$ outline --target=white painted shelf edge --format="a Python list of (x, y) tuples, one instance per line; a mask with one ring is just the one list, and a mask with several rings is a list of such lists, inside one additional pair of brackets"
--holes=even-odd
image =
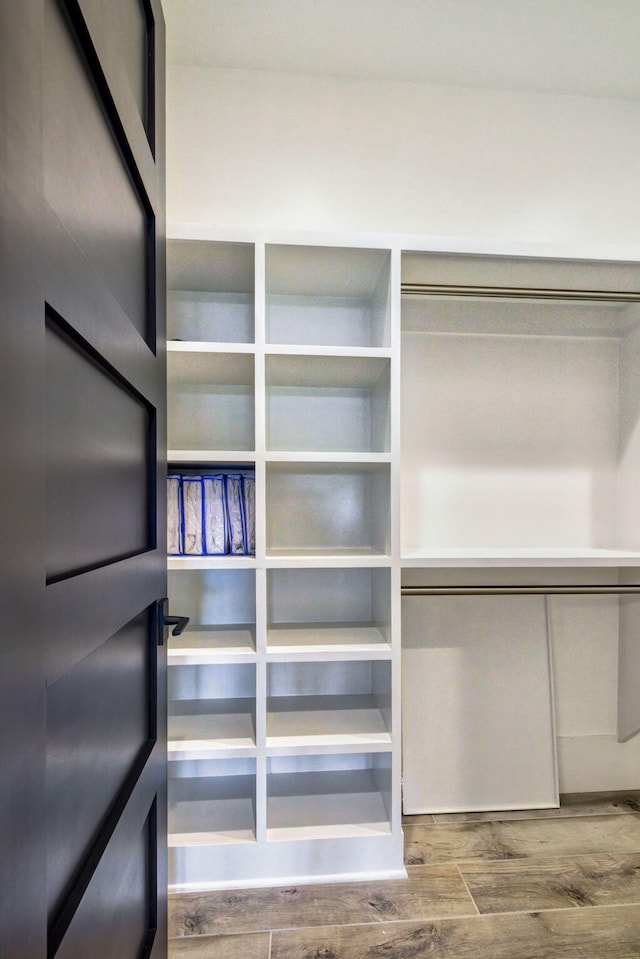
[(168, 556), (168, 570), (224, 569), (251, 568), (256, 568), (256, 556), (236, 555), (227, 554), (219, 556)]
[(391, 454), (387, 452), (339, 452), (313, 451), (292, 451), (268, 450), (266, 454), (267, 463), (315, 463), (338, 464), (342, 463), (355, 464), (391, 464)]
[(234, 555), (212, 556), (168, 556), (168, 571), (207, 569), (234, 569), (247, 568), (254, 569), (261, 565), (267, 568), (325, 568), (329, 566), (333, 568), (363, 567), (372, 568), (391, 566), (392, 560), (390, 555), (371, 551), (360, 550), (356, 551), (284, 550), (269, 551), (264, 561), (258, 562), (255, 556)]
[(628, 550), (588, 548), (474, 548), (445, 548), (423, 549), (405, 551), (402, 555), (401, 564), (403, 568), (420, 567), (489, 567), (493, 566), (542, 567), (565, 567), (640, 566), (640, 552)]
[(244, 626), (233, 628), (188, 628), (178, 637), (170, 637), (167, 653), (168, 665), (205, 665), (211, 663), (242, 661), (254, 658), (256, 653), (252, 630)]
[(228, 743), (220, 740), (213, 739), (209, 740), (202, 740), (178, 742), (168, 740), (167, 758), (169, 762), (185, 760), (190, 761), (243, 758), (254, 757), (257, 752), (254, 742), (239, 742), (233, 739)]
[(267, 569), (306, 568), (389, 568), (392, 564), (392, 557), (388, 554), (371, 554), (361, 553), (345, 555), (333, 552), (322, 552), (317, 550), (307, 553), (288, 551), (277, 551), (267, 554), (264, 564)]
[(331, 346), (308, 345), (299, 345), (268, 343), (265, 348), (265, 356), (278, 355), (285, 356), (326, 357), (371, 358), (378, 359), (391, 358), (392, 354), (391, 348), (387, 347)]
[(168, 845), (171, 849), (187, 846), (220, 845), (255, 842), (255, 833), (250, 829), (224, 830), (218, 832), (211, 830), (204, 830), (200, 832), (172, 832), (171, 827), (168, 836)]
[(253, 464), (257, 458), (254, 450), (218, 450), (204, 449), (200, 450), (184, 449), (171, 449), (166, 452), (170, 470), (172, 463), (187, 463), (205, 466), (209, 464), (215, 465), (240, 464)]
[(167, 343), (167, 351), (177, 353), (225, 353), (238, 354), (242, 353), (251, 354), (255, 353), (255, 347), (252, 343), (207, 341), (183, 340), (169, 340)]
[(267, 660), (313, 661), (317, 659), (342, 660), (353, 658), (357, 659), (365, 656), (369, 659), (387, 659), (391, 657), (391, 647), (378, 628), (366, 626), (356, 627), (347, 627), (336, 625), (320, 627), (289, 625), (285, 627), (273, 627), (267, 629)]
[(267, 558), (289, 558), (297, 560), (318, 558), (323, 560), (324, 564), (327, 565), (327, 560), (340, 559), (354, 559), (381, 560), (385, 559), (390, 561), (390, 555), (369, 547), (333, 549), (317, 548), (312, 547), (306, 548), (279, 547), (267, 549)]
[[(266, 461), (276, 463), (351, 464), (390, 464), (392, 455), (387, 452), (340, 452), (314, 451), (292, 451), (268, 450), (265, 455)], [(172, 463), (191, 463), (200, 465), (253, 464), (258, 458), (256, 450), (168, 449), (167, 458), (171, 468)]]
[(329, 697), (321, 697), (325, 708), (278, 711), (268, 704), (266, 741), (268, 750), (313, 747), (320, 752), (331, 752), (336, 746), (358, 746), (364, 751), (374, 745), (390, 748), (391, 736), (386, 726), (380, 710), (375, 708), (352, 708), (326, 709)]

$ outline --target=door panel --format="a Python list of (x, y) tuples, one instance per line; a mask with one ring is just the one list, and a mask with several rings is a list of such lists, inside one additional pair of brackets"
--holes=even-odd
[(93, 35), (98, 38), (98, 52), (110, 85), (116, 95), (120, 94), (123, 100), (130, 94), (141, 122), (147, 132), (152, 128), (154, 87), (151, 67), (153, 62), (154, 20), (150, 5), (144, 0), (112, 0), (108, 6), (101, 0), (81, 0), (80, 7)]
[[(5, 459), (0, 475), (0, 559), (3, 616), (0, 622), (0, 827), (3, 831), (0, 862), (0, 955), (18, 959), (86, 959), (164, 959), (166, 955), (166, 667), (160, 611), (166, 591), (166, 549), (156, 530), (164, 529), (165, 417), (163, 152), (149, 143), (163, 144), (163, 110), (150, 110), (152, 91), (163, 97), (163, 26), (159, 0), (142, 3), (82, 4), (93, 17), (85, 23), (78, 0), (23, 0), (0, 6), (0, 401)], [(148, 139), (143, 126), (156, 116)]]
[(153, 242), (149, 212), (132, 181), (132, 171), (127, 169), (99, 98), (79, 49), (57, 4), (52, 2), (46, 5), (47, 15), (45, 21), (44, 106), (45, 196), (50, 206), (96, 270), (104, 279), (136, 329), (147, 339), (149, 322), (149, 306), (147, 299), (148, 244)]
[[(162, 403), (157, 382), (157, 359), (155, 353), (135, 328), (110, 290), (102, 275), (94, 269), (57, 217), (47, 208), (46, 226), (47, 290), (46, 313), (60, 324), (69, 326), (73, 334), (97, 354), (101, 362), (116, 369), (122, 378), (155, 407)], [(158, 284), (162, 280), (158, 272)], [(157, 309), (161, 315), (160, 302)]]
[[(47, 490), (47, 557), (46, 570), (48, 582), (152, 548), (155, 537), (155, 517), (150, 515), (151, 496), (149, 486), (154, 477), (156, 446), (154, 414), (129, 385), (117, 379), (110, 368), (87, 352), (86, 345), (50, 316), (46, 332)], [(78, 403), (78, 396), (90, 397), (92, 402)]]
[[(158, 654), (160, 601), (165, 593), (166, 550), (156, 545), (156, 530), (162, 522), (162, 497), (157, 494), (164, 451), (157, 446), (164, 425), (162, 323), (156, 323), (155, 222), (162, 214), (157, 174), (147, 183), (127, 141), (98, 54), (117, 37), (125, 50), (130, 49), (130, 19), (110, 16), (111, 41), (84, 22), (76, 1), (45, 0), (44, 115), (44, 176), (50, 268), (45, 283), (47, 581), (45, 603), (51, 628), (46, 684), (46, 798), (50, 811), (47, 829), (48, 955), (80, 959), (91, 940), (104, 959), (138, 959), (145, 954), (165, 955), (164, 908), (165, 729), (158, 721), (165, 658)], [(68, 281), (59, 281), (61, 263)]]
[[(0, 794), (0, 955), (20, 959), (45, 956), (45, 924), (32, 921), (34, 901), (45, 901), (46, 890), (41, 841), (43, 805), (42, 787), (44, 763), (42, 658), (44, 633), (41, 596), (44, 579), (43, 563), (33, 560), (44, 548), (43, 478), (39, 469), (37, 452), (23, 439), (41, 429), (40, 396), (35, 388), (40, 372), (38, 357), (30, 354), (29, 345), (38, 332), (39, 290), (36, 253), (31, 238), (37, 219), (37, 208), (30, 190), (30, 177), (25, 178), (27, 190), (23, 204), (14, 201), (0, 181), (0, 328), (3, 346), (0, 352), (0, 427), (3, 449), (0, 489), (1, 501), (11, 507), (0, 509), (0, 592), (3, 614), (0, 620), (0, 763), (2, 784)], [(0, 96), (0, 118), (4, 98)], [(3, 34), (0, 14), (0, 39)]]
[[(99, 860), (88, 884), (59, 945), (55, 926), (50, 936), (50, 945), (55, 951), (56, 959), (87, 959), (87, 955), (94, 955), (104, 959), (137, 959), (148, 954), (157, 927), (155, 841), (157, 827), (155, 802), (149, 807), (139, 801), (142, 795), (131, 799), (125, 815), (121, 817), (108, 847)], [(109, 929), (105, 932), (105, 919), (109, 916)]]
[(41, 371), (39, 351), (32, 344), (41, 335), (40, 318), (42, 287), (37, 236), (42, 214), (41, 175), (41, 125), (40, 102), (42, 41), (41, 10), (31, 1), (17, 4), (0, 3), (0, 261), (0, 433), (2, 437), (2, 465), (0, 477), (0, 592), (3, 614), (0, 620), (0, 833), (0, 956), (16, 959), (32, 959), (46, 955), (46, 926), (43, 915), (34, 919), (33, 903), (45, 901), (46, 890), (41, 839), (43, 804), (42, 786), (44, 763), (42, 658), (43, 643), (41, 595), (44, 581), (42, 563), (34, 560), (44, 545), (42, 496), (44, 484), (38, 469), (38, 450), (25, 436), (41, 436), (42, 402), (37, 390)]
[(155, 550), (138, 555), (47, 586), (45, 595), (46, 641), (44, 650), (47, 685), (51, 685), (63, 674), (131, 620), (144, 608), (152, 604), (157, 598), (157, 566)]
[(47, 848), (47, 891), (49, 916), (57, 915), (106, 819), (114, 797), (120, 792), (137, 759), (155, 736), (155, 695), (156, 639), (149, 611), (145, 611), (53, 683), (47, 690)]

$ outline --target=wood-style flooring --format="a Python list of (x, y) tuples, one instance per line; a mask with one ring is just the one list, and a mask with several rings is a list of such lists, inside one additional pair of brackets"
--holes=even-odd
[(408, 879), (363, 883), (344, 883), (172, 895), (169, 906), (169, 959), (463, 959), (640, 959), (640, 791), (632, 793), (566, 795), (557, 810), (405, 817), (404, 831)]

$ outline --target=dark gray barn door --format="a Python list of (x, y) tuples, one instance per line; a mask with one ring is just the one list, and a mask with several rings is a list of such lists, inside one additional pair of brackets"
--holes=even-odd
[(133, 959), (166, 957), (166, 839), (163, 608), (166, 572), (163, 504), (165, 449), (163, 71), (163, 25), (159, 0), (25, 0), (1, 6), (0, 19), (0, 385), (3, 449), (0, 490), (2, 612), (0, 632), (0, 829), (0, 955), (18, 959)]

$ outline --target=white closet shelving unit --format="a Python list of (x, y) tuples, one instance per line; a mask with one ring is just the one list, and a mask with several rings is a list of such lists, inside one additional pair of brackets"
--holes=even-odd
[[(169, 242), (169, 456), (171, 466), (256, 469), (256, 556), (169, 558), (171, 611), (192, 617), (184, 636), (170, 639), (170, 865), (173, 890), (403, 875), (400, 766), (403, 762), (405, 812), (554, 806), (560, 786), (569, 791), (638, 787), (640, 752), (629, 740), (640, 728), (640, 597), (615, 593), (555, 595), (554, 589), (616, 588), (640, 583), (640, 283), (636, 264), (414, 252), (386, 242), (267, 236), (267, 242), (238, 242), (183, 226)], [(541, 588), (538, 595), (452, 595), (483, 587)], [(401, 586), (436, 587), (447, 595), (401, 597)], [(400, 748), (400, 658), (402, 653), (403, 760)]]
[[(555, 595), (554, 587), (615, 587), (640, 581), (640, 516), (637, 493), (640, 482), (640, 274), (635, 264), (408, 253), (403, 254), (402, 353), (402, 548), (404, 586), (544, 588), (542, 594), (409, 596), (403, 600), (403, 685), (405, 812), (433, 812), (556, 806), (559, 792), (637, 786), (640, 780), (637, 749), (623, 757), (618, 744), (638, 730), (640, 598), (615, 594)], [(598, 750), (592, 763), (578, 749), (589, 742)], [(627, 776), (624, 784), (614, 777), (616, 766)], [(438, 729), (438, 737), (425, 737), (424, 729)], [(616, 689), (616, 656), (621, 666)]]
[(397, 551), (397, 440), (398, 380), (395, 370), (399, 326), (389, 250), (219, 242), (188, 238), (169, 240), (168, 430), (171, 468), (254, 467), (256, 478), (256, 557), (169, 557), (169, 595), (172, 610), (191, 617), (191, 626), (169, 645), (170, 881), (174, 890), (403, 874), (400, 786), (398, 671), (399, 651), (399, 571), (392, 554)]

